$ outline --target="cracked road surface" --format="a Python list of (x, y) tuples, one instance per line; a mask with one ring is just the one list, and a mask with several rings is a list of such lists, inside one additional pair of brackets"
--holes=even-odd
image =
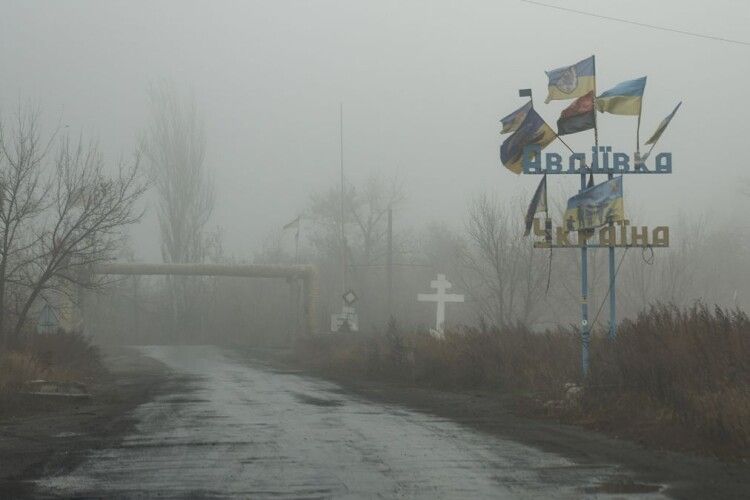
[[(348, 394), (334, 384), (296, 374), (280, 372), (233, 357), (231, 353), (211, 346), (149, 346), (141, 351), (167, 365), (178, 376), (190, 377), (178, 391), (163, 395), (135, 409), (136, 429), (116, 447), (96, 451), (68, 475), (44, 478), (37, 483), (39, 495), (52, 497), (269, 498), (360, 498), (364, 497), (451, 498), (624, 498), (629, 495), (602, 493), (601, 485), (627, 481), (630, 472), (612, 464), (579, 465), (564, 457), (474, 431), (447, 420), (397, 407), (373, 403)], [(634, 494), (640, 498), (661, 498), (657, 491)]]

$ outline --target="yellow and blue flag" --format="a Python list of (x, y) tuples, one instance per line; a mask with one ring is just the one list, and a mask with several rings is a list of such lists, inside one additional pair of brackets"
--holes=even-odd
[(526, 146), (533, 145), (538, 145), (543, 149), (556, 138), (555, 132), (541, 117), (533, 108), (529, 109), (525, 118), (517, 130), (502, 143), (500, 150), (500, 155), (501, 161), (506, 168), (517, 174), (521, 174), (523, 167), (523, 151)]
[(622, 175), (586, 189), (568, 200), (564, 218), (566, 227), (568, 231), (591, 229), (613, 222), (624, 220), (624, 212)]
[(669, 124), (679, 108), (683, 102), (679, 102), (672, 112), (660, 123), (656, 130), (650, 138), (646, 141), (645, 145), (655, 144), (659, 139), (666, 128)]
[(532, 107), (531, 100), (525, 104), (525, 105), (501, 119), (502, 127), (501, 134), (508, 133), (516, 131), (521, 124)]
[(557, 100), (570, 99), (582, 96), (595, 89), (595, 69), (594, 55), (573, 65), (559, 68), (545, 72), (549, 78), (548, 87), (548, 95), (545, 101), (547, 103), (552, 100)]
[(601, 112), (607, 112), (612, 114), (625, 115), (639, 115), (641, 111), (642, 99), (646, 82), (646, 77), (636, 79), (623, 82), (604, 92), (596, 98), (596, 107)]

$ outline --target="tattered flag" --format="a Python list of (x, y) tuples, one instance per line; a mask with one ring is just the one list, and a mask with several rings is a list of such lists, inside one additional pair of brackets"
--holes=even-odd
[(656, 130), (653, 134), (646, 142), (647, 145), (654, 144), (658, 141), (662, 134), (673, 118), (683, 102), (679, 102), (674, 109), (659, 125)]
[(544, 175), (537, 188), (528, 207), (525, 219), (525, 227), (524, 236), (528, 236), (530, 233), (536, 213), (541, 212), (547, 212), (547, 198), (546, 191), (547, 187), (546, 182), (548, 176)]

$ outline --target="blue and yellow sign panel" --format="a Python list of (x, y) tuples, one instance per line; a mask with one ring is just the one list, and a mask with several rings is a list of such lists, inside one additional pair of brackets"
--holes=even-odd
[(564, 217), (565, 225), (568, 230), (576, 230), (593, 229), (612, 222), (617, 222), (624, 219), (622, 176), (620, 176), (584, 190), (569, 199)]

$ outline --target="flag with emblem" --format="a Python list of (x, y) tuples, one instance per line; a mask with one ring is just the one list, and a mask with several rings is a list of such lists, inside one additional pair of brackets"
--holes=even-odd
[(564, 216), (565, 226), (569, 231), (592, 229), (609, 223), (624, 220), (624, 214), (622, 175), (586, 189), (569, 199)]
[(572, 99), (583, 96), (595, 89), (595, 62), (594, 55), (573, 65), (559, 68), (545, 72), (548, 77), (548, 95), (545, 101), (547, 103), (552, 100)]
[(523, 106), (501, 119), (502, 127), (501, 134), (509, 133), (516, 131), (521, 124), (532, 107), (531, 100)]
[(500, 148), (500, 156), (502, 164), (511, 171), (517, 174), (521, 174), (523, 167), (523, 154), (525, 146), (538, 145), (543, 149), (556, 138), (556, 134), (535, 110), (532, 107), (528, 112), (526, 117), (516, 131), (503, 142)]

